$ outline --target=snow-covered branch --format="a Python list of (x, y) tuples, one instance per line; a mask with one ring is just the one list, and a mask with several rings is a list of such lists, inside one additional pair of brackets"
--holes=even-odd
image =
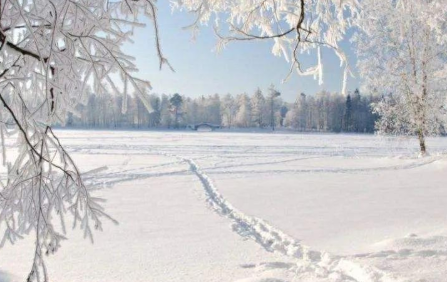
[[(334, 51), (345, 70), (345, 78), (343, 82), (343, 92), (346, 92), (346, 84), (347, 76), (351, 73), (347, 59), (339, 44), (346, 32), (352, 25), (352, 21), (357, 15), (359, 11), (359, 4), (357, 0), (298, 0), (229, 0), (212, 1), (208, 0), (178, 0), (172, 1), (175, 8), (188, 10), (196, 15), (196, 21), (189, 28), (197, 30), (199, 25), (214, 20), (216, 33), (220, 40), (218, 46), (222, 48), (231, 41), (262, 40), (273, 40), (272, 53), (276, 56), (283, 56), (290, 64), (291, 72), (296, 71), (300, 75), (311, 75), (317, 78), (322, 84), (323, 76), (321, 54), (321, 48), (328, 48)], [(304, 68), (301, 63), (299, 56), (313, 50), (318, 58), (316, 65)]]
[[(132, 57), (122, 51), (123, 43), (129, 41), (133, 28), (144, 26), (140, 21), (143, 14), (151, 19), (155, 27), (156, 45), (160, 65), (169, 64), (162, 52), (159, 39), (155, 0), (126, 0), (120, 1), (94, 0), (0, 0), (0, 98), (2, 109), (0, 113), (0, 130), (2, 138), (2, 163), (6, 166), (7, 174), (6, 179), (0, 179), (0, 248), (8, 241), (12, 243), (30, 233), (35, 233), (36, 250), (28, 281), (49, 281), (43, 258), (44, 253), (52, 253), (58, 249), (65, 233), (64, 215), (70, 213), (74, 225), (83, 229), (86, 237), (93, 239), (93, 229), (101, 229), (103, 218), (111, 219), (103, 210), (100, 199), (94, 198), (81, 179), (81, 172), (50, 127), (56, 123), (64, 124), (68, 114), (77, 115), (76, 106), (87, 102), (89, 93), (93, 92), (97, 95), (111, 94), (122, 96), (131, 94), (144, 99), (144, 94), (150, 86), (149, 82), (139, 79), (135, 74), (137, 70)], [(12, 153), (5, 143), (7, 136), (17, 137), (17, 151)], [(60, 217), (61, 227), (55, 228), (54, 219)], [(151, 110), (149, 103), (143, 101), (147, 108)]]

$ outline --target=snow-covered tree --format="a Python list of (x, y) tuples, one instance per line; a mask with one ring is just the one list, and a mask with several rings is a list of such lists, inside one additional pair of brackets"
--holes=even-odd
[[(83, 229), (86, 237), (92, 238), (92, 229), (102, 229), (102, 218), (108, 217), (101, 207), (99, 199), (92, 197), (88, 188), (83, 183), (80, 171), (51, 128), (54, 123), (64, 124), (68, 113), (77, 115), (77, 104), (87, 102), (90, 93), (124, 95), (123, 104), (125, 110), (128, 92), (141, 98), (147, 108), (151, 106), (143, 97), (143, 91), (149, 87), (149, 83), (134, 76), (136, 69), (131, 57), (122, 51), (123, 42), (129, 41), (133, 28), (144, 25), (137, 18), (144, 14), (153, 20), (160, 66), (167, 62), (160, 50), (154, 0), (113, 1), (103, 0), (88, 1), (82, 0), (20, 0), (0, 0), (0, 84), (1, 118), (0, 130), (3, 148), (2, 161), (7, 167), (7, 177), (0, 182), (0, 248), (8, 241), (12, 243), (26, 234), (35, 233), (35, 248), (34, 257), (28, 281), (48, 281), (43, 255), (57, 251), (64, 236), (65, 228), (57, 229), (54, 224), (55, 216), (64, 219), (64, 214), (71, 213), (75, 225)], [(7, 160), (4, 137), (12, 134), (18, 137), (18, 158)], [(7, 129), (6, 124), (11, 124), (16, 130)]]
[(157, 95), (150, 95), (150, 100), (153, 111), (150, 114), (149, 118), (149, 122), (148, 126), (151, 127), (157, 127), (160, 125), (161, 119), (161, 100), (159, 96)]
[(446, 123), (446, 87), (447, 74), (446, 70), (447, 60), (446, 52), (447, 48), (446, 1), (434, 1), (390, 0), (382, 1), (379, 6), (375, 0), (363, 0), (362, 16), (357, 21), (363, 32), (357, 38), (358, 45), (360, 73), (364, 76), (366, 85), (369, 89), (383, 95), (383, 99), (375, 105), (375, 111), (381, 116), (376, 128), (382, 133), (392, 133), (418, 135), (421, 155), (426, 154), (425, 136), (439, 133)]
[(237, 98), (238, 110), (236, 114), (236, 118), (235, 122), (237, 126), (247, 128), (245, 127), (250, 127), (251, 123), (251, 106), (250, 99), (248, 95), (244, 93), (245, 94), (239, 94)]
[(270, 117), (269, 119), (270, 127), (274, 130), (275, 130), (275, 126), (279, 120), (279, 115), (278, 109), (279, 111), (279, 106), (277, 102), (277, 98), (281, 95), (281, 93), (275, 89), (274, 85), (271, 85), (268, 90), (269, 92), (268, 96), (269, 112)]
[(167, 95), (163, 94), (161, 97), (160, 108), (160, 122), (162, 127), (170, 128), (172, 124), (172, 117), (170, 109), (170, 104), (169, 99)]
[(293, 105), (287, 112), (285, 116), (284, 122), (284, 126), (290, 128), (296, 129), (297, 128), (296, 121), (296, 114), (295, 105)]
[(266, 102), (263, 94), (261, 90), (258, 88), (255, 93), (251, 98), (252, 118), (253, 125), (260, 128), (264, 127), (266, 120), (265, 116), (266, 112), (265, 110), (266, 106)]
[(288, 113), (289, 109), (286, 103), (283, 103), (283, 105), (281, 105), (280, 109), (279, 113), (280, 111), (280, 120), (279, 124), (281, 128), (282, 127), (285, 125), (285, 121), (287, 113)]
[(217, 93), (213, 95), (208, 97), (207, 102), (206, 108), (207, 110), (206, 119), (203, 121), (213, 124), (220, 125), (222, 121), (221, 112), (221, 102), (220, 97)]
[(185, 106), (184, 106), (186, 113), (185, 112), (186, 123), (189, 125), (197, 124), (199, 122), (198, 117), (198, 111), (199, 113), (197, 101), (191, 98), (186, 98), (185, 101)]
[(308, 105), (307, 96), (305, 93), (301, 93), (298, 98), (296, 102), (296, 106), (298, 114), (297, 119), (298, 128), (302, 129), (300, 130), (305, 130), (308, 126)]
[(222, 109), (221, 108), (222, 116), (222, 121), (223, 125), (229, 128), (230, 128), (234, 125), (234, 121), (237, 110), (237, 105), (235, 101), (233, 96), (230, 94), (226, 94), (223, 98), (221, 105)]
[(287, 114), (286, 119), (286, 125), (290, 127), (298, 129), (302, 131), (306, 130), (307, 128), (307, 96), (303, 93), (301, 93), (297, 98), (291, 109)]
[(343, 131), (348, 132), (352, 132), (353, 128), (353, 109), (351, 96), (349, 93), (347, 97), (346, 96), (346, 101), (344, 117), (343, 124)]
[(173, 113), (174, 117), (174, 126), (175, 128), (179, 128), (179, 120), (183, 113), (181, 107), (182, 109), (183, 103), (183, 99), (181, 95), (177, 93), (175, 93), (169, 100), (171, 108), (171, 112)]

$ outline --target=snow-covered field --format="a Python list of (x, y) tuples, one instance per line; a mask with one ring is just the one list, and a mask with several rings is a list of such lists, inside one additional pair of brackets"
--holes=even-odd
[[(356, 281), (361, 282), (410, 281), (447, 282), (447, 138), (435, 138), (428, 141), (431, 157), (417, 158), (417, 141), (396, 138), (388, 139), (365, 135), (236, 133), (211, 132), (70, 131), (60, 130), (61, 139), (84, 172), (104, 167), (84, 176), (87, 184), (100, 188), (94, 194), (107, 199), (106, 209), (120, 224), (105, 222), (105, 232), (96, 233), (94, 245), (84, 240), (81, 231), (69, 231), (60, 251), (47, 259), (51, 281), (77, 282), (196, 281), (262, 281), (266, 282), (303, 281)], [(33, 243), (31, 235), (14, 245), (0, 249), (0, 282), (24, 281), (31, 265)]]

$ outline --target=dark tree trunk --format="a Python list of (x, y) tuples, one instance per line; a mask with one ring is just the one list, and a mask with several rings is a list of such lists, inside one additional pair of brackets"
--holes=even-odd
[(418, 132), (418, 136), (420, 148), (420, 154), (423, 156), (425, 156), (427, 153), (426, 149), (425, 138), (424, 134), (422, 130), (419, 130)]

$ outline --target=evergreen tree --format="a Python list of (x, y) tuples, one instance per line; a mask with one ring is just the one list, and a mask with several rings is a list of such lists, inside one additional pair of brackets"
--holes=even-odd
[(274, 86), (275, 85), (271, 85), (269, 89), (269, 95), (268, 99), (270, 104), (270, 125), (273, 131), (275, 130), (276, 118), (275, 112), (277, 107), (276, 100), (281, 94), (281, 93), (276, 90)]
[(182, 113), (181, 112), (181, 107), (183, 104), (183, 100), (182, 96), (177, 93), (175, 93), (170, 99), (169, 101), (171, 106), (171, 109), (174, 115), (174, 128), (178, 129), (179, 127), (179, 118)]
[(346, 102), (344, 118), (343, 131), (348, 132), (352, 132), (353, 128), (353, 122), (352, 118), (353, 114), (351, 95), (349, 93), (346, 98)]
[(280, 126), (282, 127), (284, 126), (284, 122), (287, 114), (288, 112), (288, 108), (286, 104), (283, 104), (280, 109)]

